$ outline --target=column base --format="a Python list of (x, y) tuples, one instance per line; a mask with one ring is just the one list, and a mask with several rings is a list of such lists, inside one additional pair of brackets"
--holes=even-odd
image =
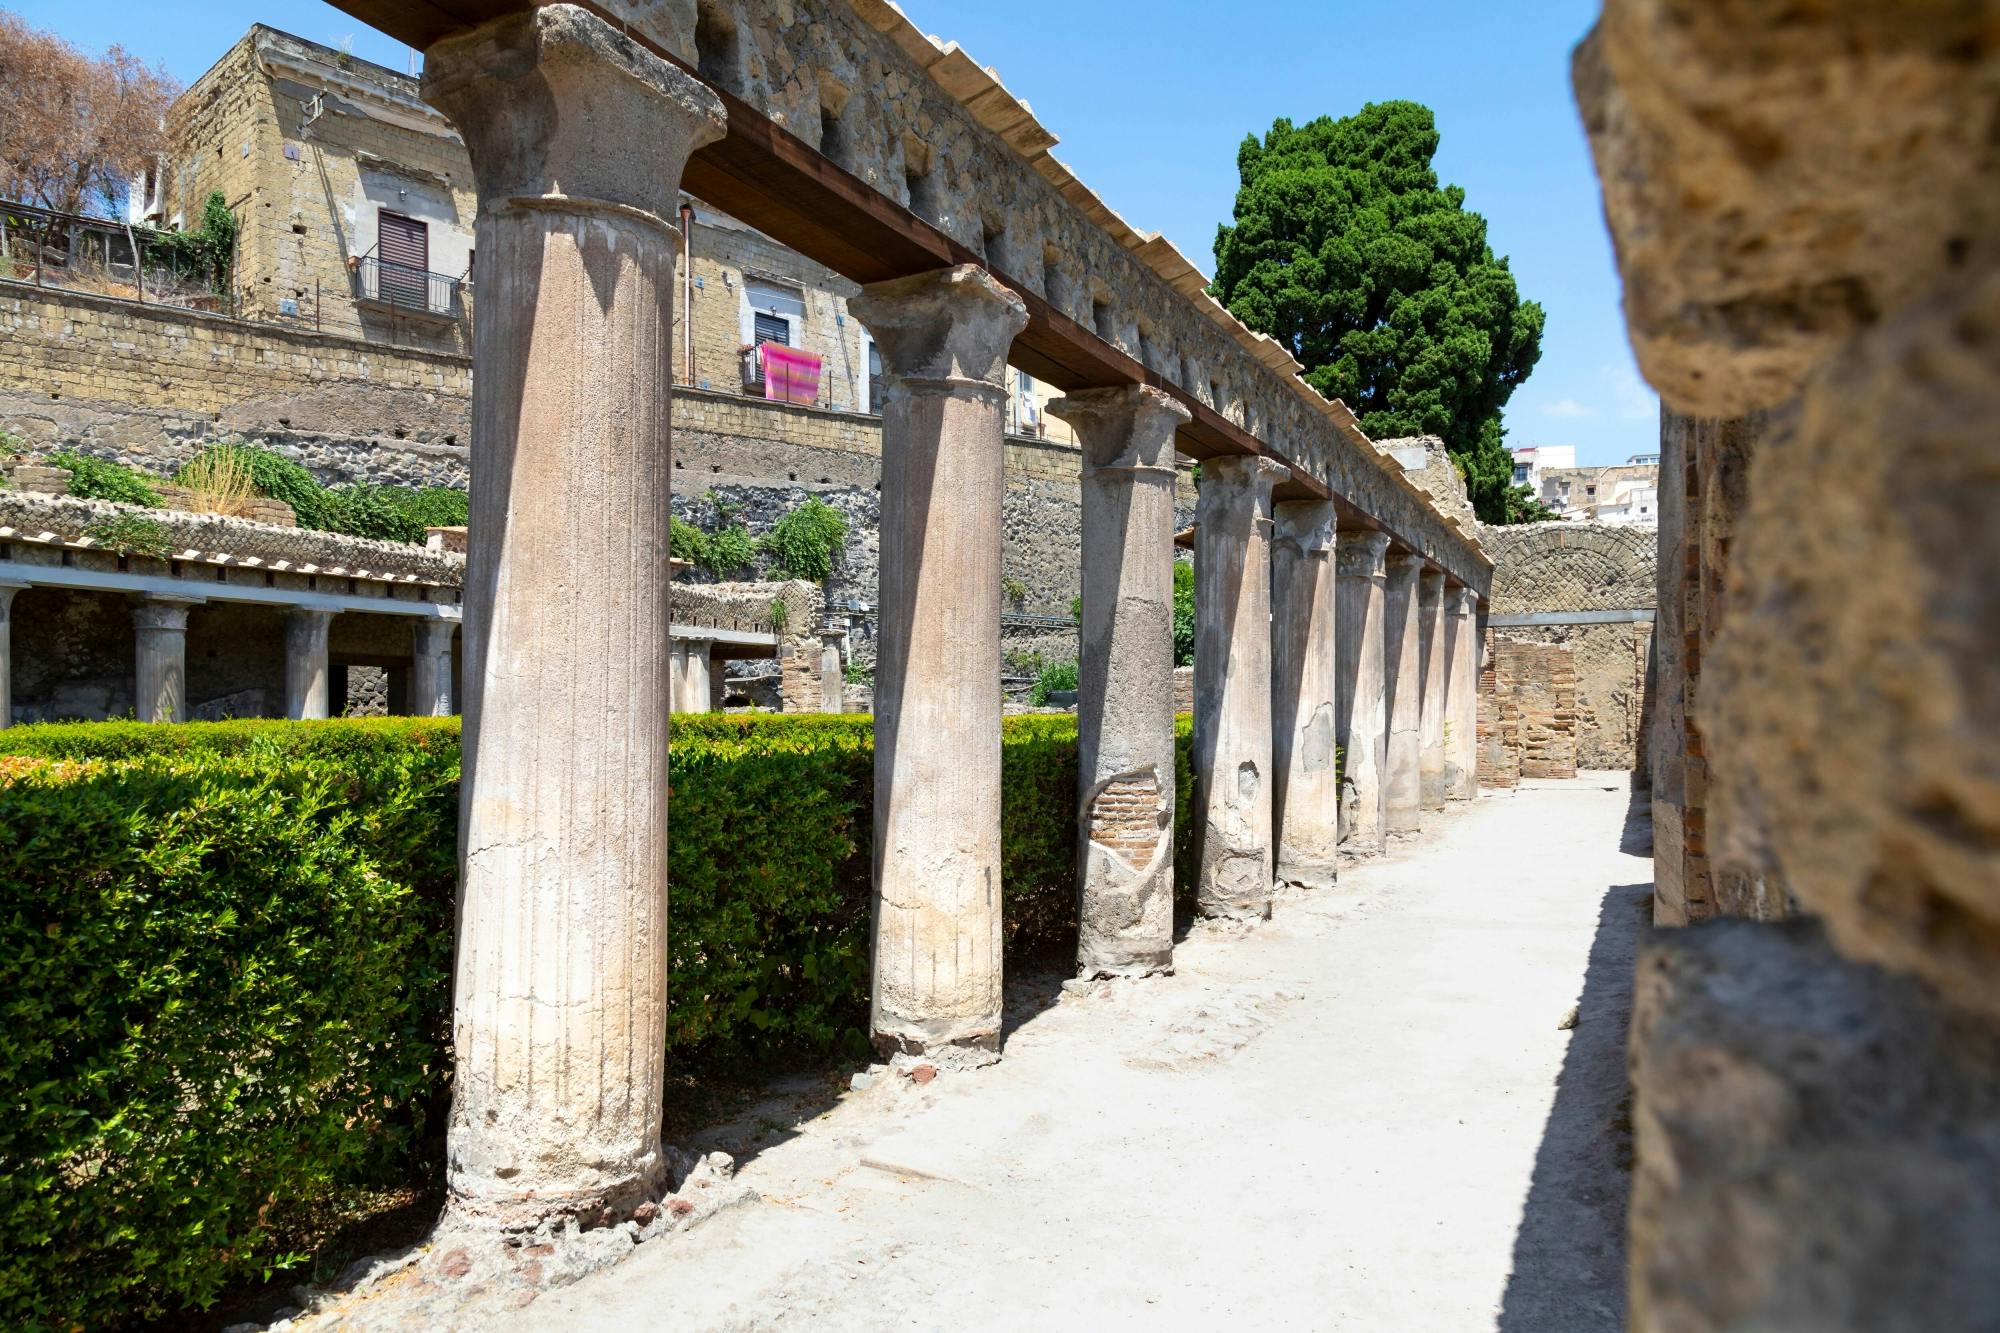
[(629, 1218), (642, 1204), (656, 1202), (668, 1192), (664, 1155), (655, 1151), (640, 1171), (627, 1178), (588, 1190), (564, 1193), (518, 1190), (519, 1177), (504, 1182), (492, 1193), (466, 1192), (452, 1181), (446, 1206), (447, 1222), (461, 1226), (504, 1233), (529, 1232), (565, 1218), (575, 1218), (583, 1229), (615, 1225)]
[(1280, 884), (1299, 890), (1330, 890), (1337, 886), (1337, 861), (1298, 858), (1300, 859), (1281, 859), (1277, 869), (1277, 879)]
[(1171, 976), (1174, 972), (1172, 953), (1170, 949), (1165, 952), (1119, 960), (1096, 960), (1079, 963), (1077, 979), (1083, 981), (1107, 979), (1139, 979), (1156, 976)]
[(941, 1070), (971, 1070), (996, 1064), (1001, 1058), (1000, 1035), (996, 1033), (958, 1039), (926, 1039), (909, 1035), (875, 1034), (874, 1046), (884, 1061), (899, 1069), (918, 1064), (930, 1064)]

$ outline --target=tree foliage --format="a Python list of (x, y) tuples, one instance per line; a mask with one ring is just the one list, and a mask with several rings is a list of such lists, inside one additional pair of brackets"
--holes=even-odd
[(1371, 104), (1345, 119), (1321, 117), (1300, 126), (1279, 118), (1262, 140), (1247, 136), (1238, 153), (1240, 184), (1232, 224), (1218, 228), (1214, 295), (1249, 327), (1273, 335), (1303, 364), (1308, 382), (1325, 395), (1344, 399), (1374, 439), (1430, 434), (1442, 437), (1464, 473), (1473, 504), (1486, 522), (1505, 522), (1512, 461), (1502, 442), (1501, 409), (1538, 360), (1544, 313), (1540, 305), (1521, 300), (1506, 258), (1493, 255), (1483, 216), (1465, 209), (1462, 188), (1441, 185), (1431, 163), (1440, 139), (1431, 110), (1411, 101)]
[(6, 113), (0, 115), (0, 194), (49, 209), (77, 213), (94, 204), (107, 208), (119, 202), (128, 181), (149, 166), (167, 147), (163, 118), (180, 87), (162, 68), (152, 68), (114, 44), (103, 57), (89, 57), (56, 35), (32, 28), (17, 16), (0, 9), (0, 88), (6, 89)]

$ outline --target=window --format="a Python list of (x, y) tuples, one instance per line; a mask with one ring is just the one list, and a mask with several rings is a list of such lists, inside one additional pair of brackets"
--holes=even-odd
[(396, 305), (427, 309), (429, 256), (427, 223), (384, 209), (379, 211), (377, 248), (379, 267), (378, 292), (380, 299)]
[(762, 366), (755, 360), (754, 347), (766, 343), (795, 347), (801, 345), (805, 307), (802, 293), (799, 289), (747, 277), (744, 283), (743, 342), (753, 347), (745, 366), (744, 385), (762, 392), (763, 383)]

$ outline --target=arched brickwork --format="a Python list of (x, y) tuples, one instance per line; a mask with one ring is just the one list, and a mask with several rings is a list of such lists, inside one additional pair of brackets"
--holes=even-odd
[[(1482, 543), (1496, 562), (1489, 613), (1494, 617), (1651, 610), (1654, 606), (1657, 532), (1655, 528), (1574, 523), (1546, 523), (1481, 529)], [(1543, 728), (1573, 728), (1575, 766), (1588, 769), (1625, 769), (1637, 764), (1644, 718), (1644, 687), (1652, 625), (1645, 620), (1615, 622), (1496, 626), (1496, 640), (1517, 645), (1545, 645), (1568, 650), (1564, 673), (1574, 677), (1566, 692), (1568, 717), (1542, 719)], [(1542, 680), (1510, 679), (1522, 672), (1541, 673), (1555, 659), (1525, 651), (1504, 659), (1496, 687), (1529, 698), (1553, 697)]]
[(1491, 596), (1493, 614), (1501, 615), (1539, 612), (1649, 609), (1655, 605), (1656, 528), (1567, 523), (1544, 523), (1480, 529), (1481, 541), (1496, 564)]

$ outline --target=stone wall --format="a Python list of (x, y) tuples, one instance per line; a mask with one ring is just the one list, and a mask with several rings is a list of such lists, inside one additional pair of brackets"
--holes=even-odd
[[(1653, 611), (1656, 600), (1658, 530), (1652, 527), (1566, 522), (1481, 528), (1481, 542), (1496, 561), (1490, 613), (1497, 616), (1533, 615), (1559, 620), (1562, 613), (1603, 614)], [(1509, 624), (1503, 631), (1509, 640), (1565, 646), (1572, 654), (1576, 678), (1576, 765), (1589, 770), (1634, 770), (1641, 750), (1640, 733), (1647, 714), (1646, 685), (1653, 628), (1649, 620), (1633, 619), (1609, 623)]]
[(1516, 785), (1519, 778), (1575, 778), (1579, 763), (1576, 658), (1566, 645), (1524, 641), (1497, 634), (1489, 638), (1481, 685), (1483, 701), (1490, 698), (1489, 715), (1481, 724), (1481, 785), (1502, 788)]
[(1574, 73), (1624, 277), (1626, 322), (1644, 374), (1663, 396), (1661, 616), (1653, 757), (1658, 919), (1697, 921), (1641, 955), (1630, 1055), (1636, 1154), (1630, 1228), (1630, 1326), (1638, 1333), (1710, 1333), (1742, 1328), (1974, 1330), (2000, 1326), (2000, 1160), (2000, 684), (2000, 471), (1993, 463), (2000, 397), (2000, 53), (1991, 5), (1701, 6), (1658, 0), (1606, 0), (1603, 21), (1578, 51)]
[(38, 448), (74, 446), (165, 476), (214, 440), (243, 438), (283, 449), (328, 483), (373, 481), (412, 485), (466, 485), (468, 476), (470, 361), (464, 357), (397, 349), (170, 307), (0, 281), (0, 429)]
[(1520, 717), (1518, 701), (1511, 689), (1502, 690), (1493, 631), (1487, 630), (1483, 636), (1482, 663), (1477, 702), (1478, 747), (1477, 752), (1477, 783), (1481, 789), (1509, 789), (1518, 786), (1521, 775)]

